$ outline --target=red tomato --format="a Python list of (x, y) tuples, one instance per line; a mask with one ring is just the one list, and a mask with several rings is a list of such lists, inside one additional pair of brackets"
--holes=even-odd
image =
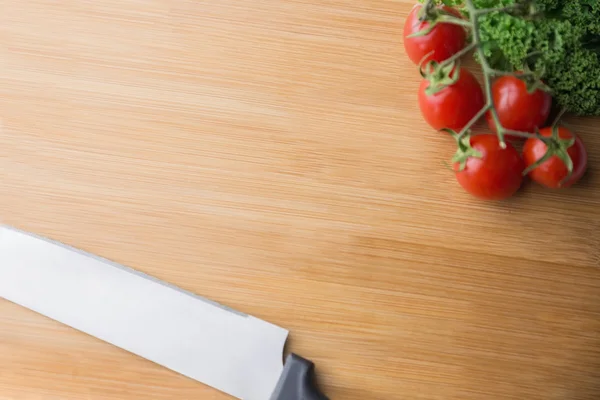
[[(587, 151), (581, 139), (564, 127), (559, 127), (559, 138), (564, 139), (568, 139), (575, 138), (575, 143), (567, 149), (567, 153), (570, 157), (573, 163), (573, 170), (570, 178), (561, 185), (561, 182), (568, 176), (568, 169), (562, 160), (557, 156), (553, 156), (537, 167), (528, 173), (531, 179), (544, 186), (550, 188), (569, 187), (578, 181), (585, 173), (587, 166)], [(527, 167), (533, 164), (544, 156), (547, 150), (547, 145), (542, 141), (532, 137), (525, 142), (523, 150), (523, 156)], [(548, 137), (552, 135), (552, 127), (547, 127), (540, 130), (540, 135)]]
[[(492, 89), (493, 99), (498, 116), (501, 123), (504, 128), (517, 131), (534, 133), (535, 129), (543, 126), (549, 116), (552, 103), (552, 99), (549, 94), (541, 90), (537, 90), (532, 93), (528, 93), (526, 83), (519, 79), (513, 76), (506, 76), (498, 78), (493, 84)], [(494, 132), (496, 132), (496, 125), (489, 111), (486, 116), (489, 127)], [(518, 138), (513, 136), (508, 136), (508, 138), (515, 140)]]
[(454, 164), (456, 178), (459, 183), (466, 191), (479, 198), (489, 200), (501, 200), (512, 196), (521, 186), (523, 178), (524, 163), (518, 152), (511, 144), (507, 143), (505, 149), (501, 149), (497, 136), (486, 134), (471, 137), (470, 142), (472, 148), (481, 154), (481, 158), (475, 157), (469, 157), (463, 170), (459, 171), (458, 163)]
[[(429, 27), (429, 23), (419, 21), (419, 12), (423, 6), (417, 4), (409, 14), (405, 22), (403, 35), (404, 39), (404, 45), (406, 53), (413, 63), (418, 65), (429, 53), (434, 52), (425, 59), (424, 63), (430, 60), (434, 60), (440, 62), (447, 59), (464, 48), (466, 40), (466, 33), (464, 28), (458, 25), (447, 23), (438, 23), (426, 36), (415, 37), (409, 38), (408, 36)], [(454, 9), (443, 5), (442, 9), (459, 17), (461, 17), (460, 13)]]
[(467, 69), (461, 68), (459, 78), (457, 82), (432, 95), (427, 95), (426, 90), (429, 84), (428, 80), (424, 79), (419, 87), (418, 99), (421, 112), (426, 122), (437, 130), (444, 128), (449, 128), (456, 131), (460, 131), (485, 105), (484, 95), (479, 83), (473, 75)]

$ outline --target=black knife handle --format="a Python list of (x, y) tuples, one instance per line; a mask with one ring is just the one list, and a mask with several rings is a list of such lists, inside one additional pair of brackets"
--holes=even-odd
[(316, 385), (315, 380), (314, 365), (312, 362), (294, 354), (289, 354), (285, 362), (283, 372), (272, 396), (270, 400), (328, 400), (328, 398), (320, 392)]

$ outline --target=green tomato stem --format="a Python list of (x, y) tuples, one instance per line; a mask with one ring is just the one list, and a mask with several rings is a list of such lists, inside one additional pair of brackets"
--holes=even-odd
[(486, 104), (466, 125), (457, 135), (459, 138), (462, 137), (467, 134), (471, 127), (479, 121), (485, 114), (490, 108), (490, 104)]
[(498, 7), (483, 9), (472, 9), (474, 10), (469, 9), (470, 16), (471, 15), (480, 16), (488, 14), (495, 12), (505, 12), (513, 10), (515, 7), (513, 4), (512, 6)]
[(460, 59), (471, 51), (477, 47), (477, 43), (473, 42), (463, 48), (462, 50), (455, 54), (451, 57), (445, 60), (441, 63), (441, 67), (447, 66), (452, 63)]
[(515, 72), (511, 71), (504, 71), (490, 68), (489, 71), (488, 71), (490, 75), (497, 76), (515, 76), (521, 79), (523, 79), (529, 77), (535, 77), (535, 73), (528, 71), (530, 72), (523, 72), (518, 74), (518, 76), (515, 75)]
[(496, 127), (496, 132), (501, 147), (506, 148), (505, 135), (509, 134), (513, 136), (525, 138), (537, 138), (546, 141), (541, 135), (507, 129), (502, 125), (495, 106), (492, 93), (492, 78), (495, 76), (514, 76), (514, 73), (501, 71), (491, 68), (484, 52), (481, 42), (479, 26), (479, 17), (488, 13), (498, 11), (506, 11), (512, 7), (495, 8), (485, 9), (477, 9), (471, 0), (465, 0), (465, 5), (468, 11), (472, 28), (472, 42), (469, 46), (469, 51), (473, 48), (475, 48), (480, 60), (483, 74), (486, 103), (482, 110), (460, 131), (459, 136), (465, 135), (473, 125), (483, 116), (485, 112), (489, 111)]
[(454, 16), (448, 15), (443, 15), (438, 18), (438, 22), (440, 22), (452, 24), (462, 26), (468, 28), (472, 28), (472, 23), (463, 19), (458, 18)]
[(557, 127), (559, 125), (560, 121), (566, 112), (567, 111), (566, 108), (562, 108), (560, 112), (558, 113), (551, 126), (553, 127)]

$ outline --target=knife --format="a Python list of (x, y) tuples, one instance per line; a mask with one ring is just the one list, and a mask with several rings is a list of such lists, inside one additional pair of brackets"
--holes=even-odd
[(291, 353), (283, 363), (283, 352), (288, 330), (206, 299), (140, 272), (39, 235), (0, 225), (0, 297), (17, 304), (200, 382), (242, 400), (327, 400), (315, 383), (313, 362)]

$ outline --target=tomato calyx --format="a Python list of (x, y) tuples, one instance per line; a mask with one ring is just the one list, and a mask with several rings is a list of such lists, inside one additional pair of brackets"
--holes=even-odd
[(560, 186), (570, 179), (573, 172), (573, 161), (568, 153), (568, 149), (575, 144), (575, 137), (564, 139), (558, 137), (559, 126), (552, 126), (552, 136), (549, 140), (545, 140), (545, 142), (547, 149), (545, 154), (538, 160), (523, 171), (523, 175), (526, 175), (533, 170), (541, 165), (554, 156), (558, 157), (564, 164), (568, 172), (564, 179), (558, 184)]
[(482, 154), (471, 146), (471, 135), (467, 133), (460, 135), (454, 131), (450, 129), (442, 129), (442, 131), (449, 133), (456, 141), (457, 145), (457, 149), (452, 159), (452, 163), (458, 164), (459, 168), (456, 172), (459, 172), (464, 170), (466, 166), (468, 159), (472, 157), (481, 158)]
[(420, 64), (420, 73), (423, 78), (429, 82), (429, 84), (425, 90), (425, 92), (428, 96), (432, 96), (446, 88), (455, 84), (460, 79), (460, 62), (457, 60), (455, 61), (439, 63), (433, 60), (426, 63), (425, 69)]
[(407, 38), (421, 37), (429, 34), (439, 23), (448, 23), (458, 25), (465, 27), (470, 27), (472, 26), (470, 22), (455, 15), (450, 12), (443, 7), (437, 7), (433, 1), (428, 1), (422, 6), (418, 13), (418, 20), (422, 23), (428, 22), (428, 26), (412, 34), (407, 36)]
[(531, 71), (528, 65), (525, 65), (524, 71), (522, 73), (518, 72), (514, 74), (515, 77), (521, 80), (525, 83), (528, 93), (532, 94), (538, 90), (548, 93), (552, 93), (552, 89), (547, 85), (541, 79), (545, 72), (544, 67), (542, 70), (535, 72)]
[(542, 136), (539, 132), (539, 130), (535, 130), (539, 140), (542, 140), (545, 144), (547, 149), (544, 155), (534, 163), (529, 166), (523, 171), (523, 175), (526, 175), (533, 170), (555, 156), (562, 161), (567, 169), (567, 175), (559, 182), (559, 187), (561, 186), (571, 178), (574, 168), (574, 164), (568, 152), (569, 148), (575, 144), (576, 140), (575, 135), (573, 135), (569, 138), (562, 139), (559, 134), (559, 129), (561, 126), (560, 119), (566, 110), (562, 110), (554, 122), (551, 127), (551, 136), (547, 137)]
[(435, 2), (431, 1), (428, 1), (422, 6), (417, 15), (420, 22), (425, 22), (429, 21), (430, 22), (434, 20), (438, 13), (436, 9), (436, 7)]

